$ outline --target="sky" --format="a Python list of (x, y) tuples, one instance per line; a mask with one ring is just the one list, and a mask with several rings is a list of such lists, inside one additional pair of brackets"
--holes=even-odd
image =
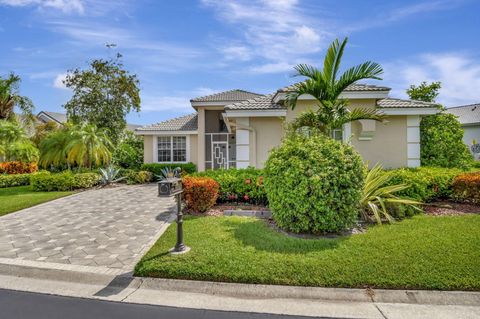
[[(299, 63), (307, 63), (320, 67), (327, 47), (335, 39), (350, 38), (341, 64), (346, 68), (368, 60), (380, 63), (384, 69), (383, 80), (369, 83), (392, 87), (391, 97), (406, 98), (405, 91), (411, 84), (418, 84), (423, 81), (442, 81), (442, 87), (438, 101), (448, 107), (480, 102), (480, 0), (383, 1), (374, 0), (167, 0), (0, 0), (0, 77), (14, 72), (22, 77), (21, 94), (32, 98), (37, 111), (65, 112), (62, 106), (69, 100), (72, 92), (61, 83), (69, 69), (88, 67), (88, 62), (95, 58), (110, 58), (118, 51), (122, 54), (125, 68), (139, 77), (142, 103), (140, 112), (128, 114), (128, 123), (149, 124), (193, 112), (189, 102), (191, 98), (237, 88), (259, 93), (267, 93), (300, 80), (294, 76), (293, 66)], [(106, 44), (117, 44), (116, 49), (107, 49)]]

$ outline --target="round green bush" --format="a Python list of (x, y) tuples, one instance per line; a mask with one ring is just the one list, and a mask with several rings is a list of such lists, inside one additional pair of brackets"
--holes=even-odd
[(305, 137), (297, 134), (293, 134), (284, 139), (280, 146), (272, 151), (265, 165), (265, 188), (274, 220), (278, 226), (288, 231), (296, 233), (312, 233), (317, 234), (341, 231), (354, 225), (358, 216), (358, 208), (364, 182), (364, 166), (360, 155), (350, 146), (320, 135)]

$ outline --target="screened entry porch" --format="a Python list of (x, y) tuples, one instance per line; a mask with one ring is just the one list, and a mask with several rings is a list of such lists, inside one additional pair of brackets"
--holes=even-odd
[(229, 133), (205, 133), (205, 169), (221, 169), (236, 168), (236, 139), (235, 134)]

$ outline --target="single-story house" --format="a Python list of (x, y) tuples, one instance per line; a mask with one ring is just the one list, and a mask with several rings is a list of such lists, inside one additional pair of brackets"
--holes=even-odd
[[(287, 108), (284, 103), (287, 92), (292, 89), (292, 85), (278, 90), (271, 94), (259, 94), (237, 89), (191, 99), (191, 103), (194, 113), (158, 123), (137, 128), (135, 133), (144, 137), (144, 162), (149, 163), (181, 163), (192, 162), (196, 164), (199, 171), (229, 167), (244, 168), (250, 166), (259, 168), (263, 167), (271, 149), (279, 145), (284, 135), (284, 122), (290, 121), (303, 111), (316, 107), (314, 97), (307, 95), (301, 96), (295, 109)], [(349, 100), (349, 110), (360, 107), (375, 108), (387, 115), (385, 124), (366, 119), (344, 125), (343, 129), (334, 132), (334, 138), (352, 144), (362, 156), (364, 160), (372, 165), (378, 162), (387, 168), (406, 167), (416, 167), (420, 165), (420, 119), (422, 115), (434, 114), (439, 111), (435, 104), (419, 101), (389, 98), (389, 87), (361, 84), (350, 85), (340, 96)]]
[[(67, 122), (67, 115), (64, 113), (45, 111), (41, 111), (37, 114), (36, 119), (40, 122), (38, 123), (43, 123), (54, 122), (60, 125), (62, 125)], [(141, 125), (127, 123), (127, 130), (133, 131), (137, 128), (141, 127)]]
[[(448, 113), (456, 115), (464, 131), (463, 141), (469, 148), (472, 152), (472, 147), (474, 143), (479, 145), (480, 141), (480, 104), (473, 104), (461, 106), (451, 107), (446, 110)], [(477, 149), (480, 149), (480, 146), (476, 146)], [(477, 157), (478, 160), (478, 154)]]

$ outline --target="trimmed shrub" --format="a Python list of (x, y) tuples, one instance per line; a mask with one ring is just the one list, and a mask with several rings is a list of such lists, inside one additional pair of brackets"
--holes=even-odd
[(162, 174), (161, 170), (168, 167), (172, 169), (177, 168), (175, 167), (180, 167), (182, 171), (182, 174), (191, 174), (196, 172), (197, 168), (195, 164), (191, 163), (180, 164), (155, 163), (147, 163), (142, 165), (140, 169), (143, 171), (147, 171), (151, 172), (155, 175), (157, 175), (157, 176)]
[(0, 163), (0, 174), (24, 174), (33, 173), (38, 171), (38, 167), (36, 162), (27, 163), (18, 161), (11, 161), (9, 162), (4, 162)]
[(455, 115), (446, 113), (423, 116), (420, 124), (421, 140), (421, 162), (422, 166), (432, 166), (453, 168), (456, 167), (466, 168), (472, 164), (473, 158), (467, 147), (463, 142), (463, 130)]
[(461, 174), (454, 179), (452, 189), (453, 187), (453, 199), (460, 201), (475, 203), (480, 203), (480, 172), (473, 172), (471, 173)]
[(197, 213), (204, 213), (215, 204), (218, 196), (220, 186), (214, 179), (206, 177), (186, 177), (182, 179), (184, 192), (183, 193), (183, 197), (186, 204), (187, 210)]
[(357, 220), (359, 204), (361, 198), (364, 181), (364, 165), (360, 156), (351, 146), (320, 135), (315, 135), (308, 137), (295, 134), (290, 134), (279, 147), (272, 151), (266, 163), (265, 170), (265, 186), (270, 208), (274, 219), (278, 226), (288, 231), (296, 233), (322, 233), (337, 232), (353, 226)]
[(194, 174), (191, 176), (199, 176), (212, 178), (220, 184), (220, 192), (218, 201), (223, 202), (247, 202), (257, 204), (267, 204), (267, 197), (263, 181), (264, 170), (249, 167), (245, 169), (237, 169), (233, 168), (229, 169), (210, 170)]
[(146, 171), (137, 171), (130, 169), (122, 169), (120, 172), (120, 176), (125, 177), (127, 177), (125, 179), (126, 183), (130, 185), (137, 184), (143, 184), (152, 182), (154, 177), (152, 172)]
[(29, 185), (30, 184), (30, 180), (31, 174), (22, 174), (2, 175), (0, 173), (0, 188)]
[(389, 185), (404, 184), (410, 185), (410, 187), (398, 193), (399, 196), (407, 197), (422, 202), (427, 202), (441, 198), (450, 198), (452, 194), (452, 184), (455, 177), (465, 171), (458, 169), (454, 169), (426, 167), (422, 167), (418, 168), (402, 168), (389, 171), (392, 176)]
[(90, 188), (98, 184), (100, 179), (99, 175), (95, 173), (84, 173), (74, 174), (69, 171), (61, 173), (53, 174), (46, 172), (42, 172), (31, 176), (31, 185), (35, 191), (66, 191), (85, 188)]

